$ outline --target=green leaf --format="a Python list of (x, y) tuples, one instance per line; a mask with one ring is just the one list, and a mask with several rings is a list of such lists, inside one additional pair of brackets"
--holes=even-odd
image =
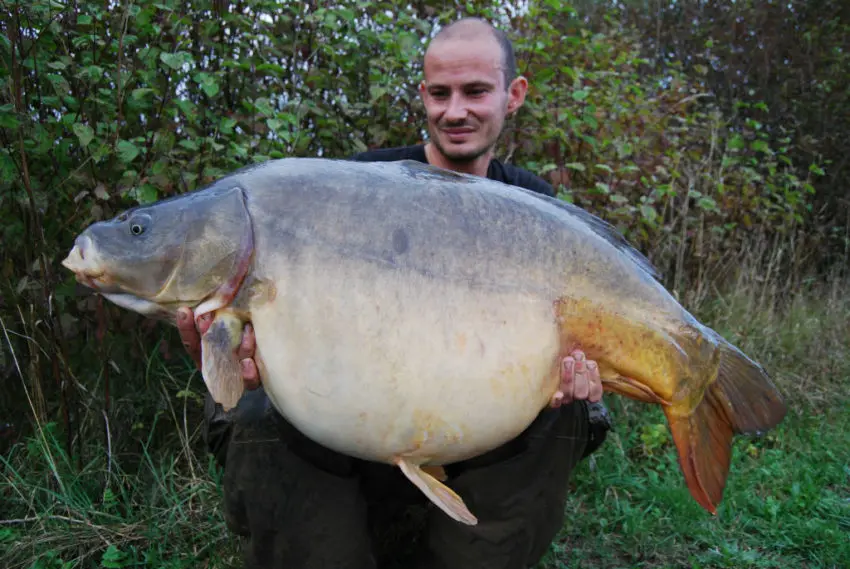
[(158, 192), (156, 187), (151, 184), (143, 184), (143, 185), (133, 190), (133, 196), (137, 201), (138, 203), (143, 205), (152, 203), (157, 201), (158, 197)]
[(228, 135), (233, 134), (233, 130), (237, 123), (235, 119), (228, 117), (222, 117), (219, 128), (222, 134), (226, 134)]
[(370, 88), (370, 97), (372, 102), (374, 102), (381, 97), (387, 93), (387, 89), (385, 86), (381, 86), (371, 85)]
[(123, 163), (127, 164), (131, 162), (139, 155), (140, 151), (136, 145), (129, 141), (125, 140), (118, 141), (117, 147), (119, 158)]
[(217, 79), (214, 75), (207, 73), (199, 73), (195, 75), (194, 80), (200, 85), (202, 89), (208, 97), (214, 97), (219, 91), (219, 85)]
[(655, 208), (649, 205), (640, 205), (640, 211), (644, 219), (651, 224), (655, 224), (658, 216), (657, 212)]
[(582, 171), (582, 172), (586, 170), (586, 168), (583, 164), (576, 162), (570, 162), (572, 163), (567, 163), (566, 162), (565, 167), (578, 171)]
[(580, 89), (572, 92), (572, 98), (577, 101), (582, 101), (587, 98), (589, 94), (588, 90), (584, 89)]
[(18, 178), (18, 171), (14, 161), (4, 150), (0, 154), (0, 181), (10, 183)]
[(767, 142), (763, 140), (754, 140), (751, 144), (751, 148), (756, 151), (771, 154), (771, 150)]
[(12, 105), (4, 105), (0, 110), (0, 127), (10, 129), (16, 129), (20, 123), (15, 114)]
[(104, 69), (97, 65), (91, 65), (85, 67), (80, 75), (82, 75), (91, 80), (96, 80), (102, 78), (104, 75)]
[(150, 88), (138, 88), (131, 91), (131, 96), (134, 100), (138, 100), (142, 99), (146, 95), (154, 92), (154, 89)]
[(101, 566), (106, 569), (121, 569), (125, 567), (127, 554), (119, 550), (114, 544), (110, 544), (104, 552), (101, 558)]
[(94, 135), (93, 129), (88, 125), (81, 123), (74, 123), (72, 129), (76, 135), (82, 147), (87, 147), (93, 139)]
[(736, 134), (731, 137), (727, 143), (727, 148), (735, 150), (739, 150), (745, 147), (745, 143), (742, 136), (738, 134)]
[(717, 205), (714, 199), (708, 196), (703, 196), (698, 199), (697, 204), (700, 208), (709, 211), (713, 211), (717, 210)]
[(275, 113), (271, 106), (270, 102), (268, 98), (260, 97), (255, 100), (254, 103), (258, 111), (262, 114), (268, 116), (273, 116)]
[(175, 71), (181, 69), (183, 65), (191, 61), (191, 55), (183, 51), (172, 53), (160, 52), (160, 60), (166, 65)]
[(201, 84), (202, 89), (208, 97), (213, 97), (218, 93), (220, 89), (218, 83), (213, 80), (208, 82)]

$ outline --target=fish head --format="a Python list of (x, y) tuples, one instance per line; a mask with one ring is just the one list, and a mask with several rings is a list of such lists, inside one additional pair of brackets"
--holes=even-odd
[(74, 273), (78, 281), (120, 306), (148, 316), (165, 318), (172, 317), (180, 306), (195, 307), (232, 281), (240, 266), (251, 253), (251, 227), (242, 192), (239, 188), (213, 190), (184, 195), (128, 210), (111, 219), (92, 224), (77, 237), (71, 250), (61, 264)]

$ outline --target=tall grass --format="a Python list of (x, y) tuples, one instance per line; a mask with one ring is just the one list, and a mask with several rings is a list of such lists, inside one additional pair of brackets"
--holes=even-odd
[[(231, 567), (236, 554), (220, 508), (219, 471), (201, 448), (197, 413), (192, 413), (186, 383), (193, 379), (190, 373), (179, 375), (154, 352), (150, 364), (159, 389), (166, 393), (166, 407), (157, 409), (148, 428), (122, 422), (121, 401), (112, 415), (118, 419), (112, 425), (106, 412), (100, 412), (105, 437), (88, 437), (80, 454), (90, 458), (81, 465), (70, 459), (56, 423), (42, 423), (33, 404), (34, 434), (12, 447), (0, 460), (0, 493), (3, 503), (0, 525), (0, 565), (3, 569), (86, 567)], [(123, 444), (123, 453), (111, 444), (120, 436), (139, 444)], [(27, 398), (33, 400), (24, 371), (18, 368)], [(160, 438), (160, 431), (168, 431), (175, 436)], [(84, 423), (97, 422), (95, 417), (87, 416)]]

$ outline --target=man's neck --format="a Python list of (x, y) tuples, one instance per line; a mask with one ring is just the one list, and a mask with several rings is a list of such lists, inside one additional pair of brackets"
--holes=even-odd
[(486, 177), (492, 156), (492, 150), (472, 161), (468, 162), (453, 162), (444, 155), (429, 141), (425, 146), (425, 152), (428, 163), (434, 166), (459, 172), (478, 176), (482, 177)]

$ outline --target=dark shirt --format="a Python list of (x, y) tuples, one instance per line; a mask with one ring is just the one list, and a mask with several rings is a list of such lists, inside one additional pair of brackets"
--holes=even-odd
[[(555, 198), (555, 192), (552, 186), (541, 178), (524, 169), (492, 159), (487, 170), (487, 178), (504, 183), (521, 187)], [(413, 160), (428, 164), (424, 144), (410, 146), (380, 149), (359, 153), (353, 156), (350, 160), (369, 162)]]

